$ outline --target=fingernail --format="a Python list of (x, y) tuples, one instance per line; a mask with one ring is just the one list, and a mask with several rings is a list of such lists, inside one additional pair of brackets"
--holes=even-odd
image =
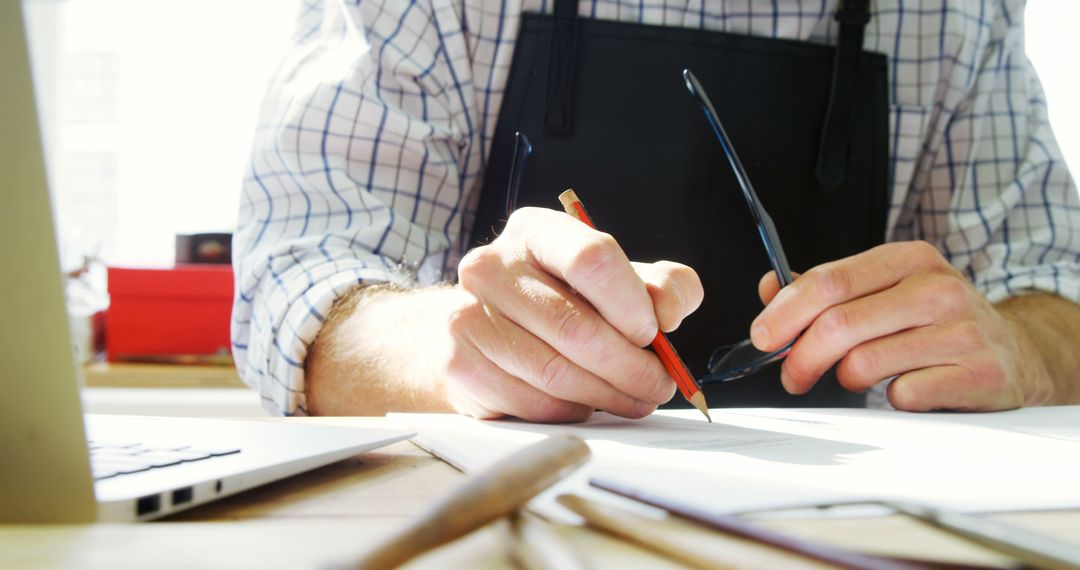
[(656, 410), (656, 406), (654, 405), (639, 401), (635, 407), (636, 415), (639, 417), (644, 417), (649, 415)]
[(771, 340), (770, 334), (766, 326), (760, 323), (753, 323), (750, 333), (753, 344), (759, 349), (763, 349), (768, 346)]
[(668, 328), (661, 327), (657, 330), (665, 334), (668, 334), (676, 330), (681, 326), (682, 320), (676, 322), (671, 324)]
[(682, 293), (675, 279), (671, 279), (668, 286), (670, 292), (675, 299), (678, 307), (683, 308), (684, 306), (684, 301)]
[(643, 339), (642, 347), (647, 346), (655, 339), (660, 330), (658, 322), (653, 319), (639, 334), (639, 339)]

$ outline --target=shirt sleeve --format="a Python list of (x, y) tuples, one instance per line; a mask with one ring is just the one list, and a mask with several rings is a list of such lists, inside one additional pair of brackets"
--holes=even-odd
[[(935, 116), (941, 126), (931, 130), (926, 145), (928, 158), (916, 183), (912, 236), (935, 243), (953, 265), (962, 271), (991, 302), (1034, 292), (1049, 292), (1080, 302), (1080, 200), (1048, 121), (1046, 101), (1034, 69), (1024, 52), (1023, 2), (1003, 2), (993, 22), (965, 41), (983, 44), (973, 67), (965, 68), (959, 58), (954, 61), (952, 84), (938, 86), (945, 94)], [(942, 64), (949, 63), (948, 53), (942, 53)]]
[(236, 286), (232, 323), (233, 353), (242, 379), (260, 392), (265, 408), (276, 414), (307, 414), (304, 392), (304, 359), (335, 299), (362, 283), (413, 279), (438, 282), (460, 239), (465, 197), (481, 173), (477, 134), (470, 122), (475, 115), (466, 40), (451, 2), (380, 2), (346, 3), (305, 0), (292, 47), (269, 87), (245, 179), (234, 247)]

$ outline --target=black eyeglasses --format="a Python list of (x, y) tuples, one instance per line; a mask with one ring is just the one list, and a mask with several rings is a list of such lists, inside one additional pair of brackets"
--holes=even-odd
[[(690, 70), (686, 69), (683, 74), (687, 89), (696, 97), (720, 143), (752, 213), (771, 265), (782, 287), (789, 285), (794, 279), (773, 222), (761, 203), (704, 89)], [(774, 352), (763, 352), (756, 349), (749, 338), (736, 343), (720, 347), (711, 354), (708, 364), (708, 374), (699, 379), (699, 383), (722, 382), (739, 379), (750, 375), (786, 357), (795, 341)], [(532, 151), (532, 145), (524, 134), (517, 131), (506, 195), (506, 213), (508, 217), (514, 211), (526, 162)]]
[[(781, 287), (788, 285), (794, 280), (773, 222), (761, 203), (704, 89), (690, 70), (684, 68), (683, 75), (687, 89), (696, 97), (709, 123), (718, 139), (752, 213), (771, 265), (777, 276)], [(756, 349), (748, 338), (737, 343), (720, 347), (711, 354), (708, 365), (708, 374), (700, 379), (701, 383), (730, 381), (750, 375), (770, 364), (786, 357), (795, 341), (774, 352), (763, 352)]]
[(515, 142), (512, 159), (510, 174), (506, 194), (506, 201), (505, 205), (507, 219), (511, 215), (516, 208), (516, 201), (520, 190), (522, 178), (527, 161), (532, 152), (532, 146), (527, 137), (522, 132), (515, 132)]

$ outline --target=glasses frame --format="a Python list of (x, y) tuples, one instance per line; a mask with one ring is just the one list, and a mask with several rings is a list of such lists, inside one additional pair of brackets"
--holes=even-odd
[[(771, 265), (782, 288), (792, 283), (794, 279), (773, 221), (762, 204), (722, 124), (708, 95), (695, 76), (689, 69), (683, 69), (683, 77), (687, 89), (697, 100), (719, 142), (752, 214)], [(699, 379), (700, 383), (724, 382), (746, 377), (786, 357), (795, 341), (789, 343), (777, 351), (763, 352), (756, 349), (748, 339), (734, 344), (723, 346), (713, 352), (708, 363), (708, 374)]]
[(528, 159), (532, 152), (532, 146), (529, 140), (525, 134), (518, 131), (515, 134), (515, 141), (511, 165), (510, 174), (507, 183), (506, 197), (505, 204), (507, 219), (511, 215), (516, 208), (517, 197), (519, 193), (524, 172)]

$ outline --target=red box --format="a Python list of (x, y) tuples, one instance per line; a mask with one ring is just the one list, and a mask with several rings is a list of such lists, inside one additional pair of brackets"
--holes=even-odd
[(230, 321), (233, 286), (232, 268), (228, 265), (194, 265), (180, 265), (172, 269), (108, 268), (108, 289), (110, 297), (106, 328), (106, 348), (109, 361), (155, 358), (184, 355), (213, 355), (228, 354), (230, 346)]

